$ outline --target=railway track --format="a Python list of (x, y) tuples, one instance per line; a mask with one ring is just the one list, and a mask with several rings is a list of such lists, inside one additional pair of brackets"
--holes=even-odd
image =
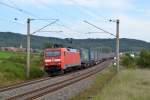
[(3, 87), (0, 88), (0, 92), (8, 91), (8, 90), (21, 87), (32, 84), (36, 83), (50, 79), (50, 77), (44, 77), (42, 78), (36, 79), (28, 81), (26, 81), (15, 84)]
[[(56, 76), (50, 77), (46, 76), (48, 77), (44, 77), (40, 78), (27, 81), (25, 81), (14, 84), (6, 86), (0, 87), (0, 92), (8, 91), (8, 90), (17, 88), (25, 86), (32, 84), (33, 84), (44, 81), (54, 78), (60, 77), (66, 75), (73, 73), (76, 73), (74, 72), (70, 72), (72, 73), (67, 73), (60, 76)], [(79, 70), (75, 72), (81, 71)]]
[[(45, 77), (40, 78), (27, 81), (24, 81), (19, 83), (13, 84), (8, 86), (0, 87), (0, 92), (8, 91), (8, 90), (17, 88), (25, 86), (32, 84), (33, 84), (44, 81), (54, 78), (59, 77), (61, 76), (57, 76), (49, 77), (47, 76)], [(66, 73), (68, 74), (64, 74), (67, 75), (72, 73)], [(64, 75), (63, 74), (63, 76), (64, 76)]]
[[(2, 99), (5, 99), (5, 100), (20, 100), (20, 99), (22, 100), (23, 99), (23, 100), (31, 100), (31, 99), (35, 99), (37, 98), (56, 91), (67, 86), (75, 83), (81, 80), (85, 79), (99, 72), (108, 66), (108, 64), (110, 63), (110, 61), (107, 61), (102, 63), (100, 65), (97, 65), (95, 67), (91, 67), (91, 68), (74, 73), (72, 73), (68, 75), (65, 75), (61, 77), (56, 77), (56, 78), (48, 79), (48, 78), (45, 78), (45, 81), (44, 81), (44, 79), (43, 80), (39, 80), (39, 81), (38, 80), (36, 82), (33, 82), (33, 84), (35, 84), (35, 86), (32, 87), (32, 86), (31, 87), (32, 89), (29, 90), (27, 91), (24, 91), (24, 92), (18, 92), (18, 93), (15, 93), (13, 95), (9, 95), (14, 92), (15, 90), (17, 91), (16, 88), (22, 88), (23, 89), (22, 87), (28, 87), (29, 86), (30, 87), (30, 85), (32, 85), (32, 82), (29, 82), (28, 84), (26, 83), (26, 85), (25, 84), (21, 86), (22, 85), (18, 86), (18, 87), (16, 86), (16, 88), (14, 87), (13, 88), (7, 88), (7, 89), (5, 89), (5, 91), (3, 90), (2, 93), (0, 92), (0, 99), (2, 97)], [(36, 84), (36, 82), (45, 85), (45, 86), (40, 86)], [(46, 85), (44, 84), (44, 82), (47, 83), (49, 82), (49, 84)], [(45, 82), (46, 80), (47, 82)], [(34, 88), (36, 86), (36, 88)], [(37, 86), (39, 86), (38, 88)], [(7, 96), (6, 94), (8, 94)], [(5, 93), (7, 93), (5, 94)], [(41, 82), (41, 83), (40, 82)], [(29, 89), (29, 88), (28, 89)], [(9, 89), (10, 89), (10, 90)], [(13, 91), (14, 90), (14, 91)], [(19, 91), (19, 90), (18, 90)], [(2, 96), (3, 95), (3, 96)]]

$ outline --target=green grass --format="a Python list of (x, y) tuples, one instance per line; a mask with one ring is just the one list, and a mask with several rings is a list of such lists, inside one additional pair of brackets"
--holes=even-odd
[(15, 54), (12, 52), (7, 52), (1, 51), (0, 54), (0, 59), (5, 59), (15, 55), (16, 53)]
[(110, 75), (110, 73), (108, 70), (104, 72), (103, 72), (102, 76), (101, 73), (95, 80), (94, 84), (88, 89), (76, 96), (71, 99), (72, 100), (107, 100), (150, 100), (150, 69), (122, 69), (121, 72), (120, 72), (116, 75), (113, 78), (108, 84), (103, 85), (107, 78), (106, 78), (107, 76), (105, 75)]
[(91, 86), (91, 87), (82, 92), (75, 96), (70, 99), (71, 100), (86, 100), (91, 97), (93, 97), (96, 93), (97, 95), (106, 84), (107, 83), (112, 79), (112, 77), (116, 75), (116, 72), (114, 68), (110, 67), (111, 68), (106, 69), (103, 71), (98, 75), (96, 77), (94, 82)]
[(9, 52), (0, 52), (0, 86), (4, 86), (9, 85), (13, 83), (18, 83), (16, 82), (24, 81), (30, 79), (37, 78), (43, 76), (44, 73), (41, 68), (42, 64), (41, 63), (41, 59), (40, 55), (32, 55), (31, 58), (32, 59), (31, 62), (31, 77), (27, 79), (25, 73), (26, 60), (26, 56), (25, 53), (21, 53)]
[(105, 88), (95, 96), (94, 96), (93, 100), (150, 100), (150, 70), (148, 69), (124, 69), (126, 70), (122, 70), (112, 81), (109, 85), (105, 86)]

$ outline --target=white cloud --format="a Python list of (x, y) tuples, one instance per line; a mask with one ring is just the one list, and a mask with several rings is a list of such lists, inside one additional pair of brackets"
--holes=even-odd
[(130, 17), (126, 15), (122, 15), (119, 17), (121, 22), (120, 23), (120, 33), (122, 38), (124, 37), (129, 38), (133, 38), (142, 40), (143, 39), (146, 41), (150, 41), (149, 36), (150, 38), (150, 33), (149, 35), (150, 30), (149, 28), (150, 24), (150, 20), (143, 19), (132, 17)]
[(23, 4), (28, 3), (32, 3), (36, 4), (40, 2), (46, 3), (49, 4), (58, 4), (73, 5), (77, 5), (91, 7), (102, 7), (117, 8), (125, 8), (123, 7), (128, 8), (130, 6), (130, 2), (131, 4), (133, 0), (58, 0), (60, 1), (56, 0), (12, 0), (10, 1), (14, 1), (14, 2)]
[[(126, 37), (130, 38), (143, 39), (147, 41), (150, 41), (149, 37), (150, 37), (149, 33), (147, 32), (150, 32), (149, 25), (150, 27), (150, 20), (146, 20), (144, 16), (148, 17), (149, 15), (150, 17), (150, 12), (147, 8), (147, 10), (144, 8), (139, 8), (137, 9), (135, 4), (133, 2), (137, 1), (135, 0), (10, 0), (17, 4), (21, 7), (23, 5), (30, 5), (37, 6), (41, 5), (41, 2), (49, 6), (53, 5), (54, 6), (58, 4), (65, 5), (65, 6), (70, 5), (78, 6), (80, 11), (81, 12), (92, 17), (92, 18), (96, 20), (91, 21), (91, 19), (86, 19), (88, 20), (94, 24), (99, 26), (109, 31), (111, 31), (115, 32), (115, 23), (111, 26), (105, 23), (98, 22), (97, 20), (101, 17), (95, 12), (102, 12), (103, 11), (102, 15), (105, 15), (106, 12), (104, 11), (109, 11), (110, 14), (106, 15), (108, 16), (114, 16), (114, 18), (119, 18), (121, 22), (120, 24), (121, 28), (120, 27), (121, 38)], [(82, 33), (85, 33), (89, 31), (99, 31), (90, 26), (86, 25), (88, 24), (83, 24), (80, 19), (80, 22), (74, 22), (74, 20), (71, 22), (68, 23), (73, 23), (71, 26), (72, 29), (78, 31)], [(68, 34), (72, 34), (70, 35), (66, 35), (64, 36), (70, 37), (72, 36), (82, 38), (80, 37), (85, 37), (85, 34), (81, 35), (77, 34), (73, 31), (60, 27), (57, 26), (55, 29), (60, 29), (64, 31), (64, 33)], [(135, 17), (135, 15), (130, 13), (131, 12), (124, 12), (127, 11), (135, 11), (142, 15), (142, 17)], [(89, 11), (91, 7), (93, 9), (95, 9), (94, 12)], [(99, 35), (99, 37), (106, 37), (106, 35)], [(87, 35), (88, 38), (91, 35)], [(8, 0), (2, 0), (5, 1), (10, 1)], [(61, 9), (61, 7), (59, 7), (57, 8)], [(39, 9), (43, 9), (41, 8), (39, 7)], [(67, 18), (64, 20), (68, 20)], [(78, 15), (76, 16), (81, 16), (79, 15)], [(83, 17), (82, 15), (81, 18)]]

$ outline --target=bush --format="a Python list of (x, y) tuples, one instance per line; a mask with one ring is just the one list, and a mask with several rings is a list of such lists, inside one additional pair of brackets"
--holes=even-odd
[(150, 50), (142, 50), (140, 53), (139, 57), (137, 59), (137, 65), (142, 68), (150, 68)]
[(30, 73), (30, 77), (31, 79), (41, 77), (44, 75), (44, 71), (38, 67), (31, 67)]
[(135, 68), (135, 61), (134, 57), (132, 57), (129, 53), (125, 53), (127, 54), (123, 55), (121, 62), (121, 63), (124, 67), (131, 68)]

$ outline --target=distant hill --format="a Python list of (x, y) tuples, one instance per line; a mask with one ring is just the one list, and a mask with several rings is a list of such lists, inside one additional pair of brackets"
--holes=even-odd
[[(62, 39), (50, 37), (34, 36), (32, 36), (31, 39), (31, 47), (34, 48), (40, 49), (44, 48), (44, 47), (46, 43), (57, 44), (61, 44), (65, 46), (66, 47), (83, 48), (87, 48), (91, 47), (93, 48), (100, 47), (113, 48), (111, 49), (115, 50), (115, 39), (71, 39), (73, 40), (67, 39)], [(21, 43), (24, 46), (22, 47), (26, 47), (26, 36), (21, 34), (9, 32), (0, 32), (0, 46), (3, 47), (10, 46), (19, 47)], [(150, 43), (139, 40), (132, 39), (128, 39), (122, 38), (124, 39), (120, 39), (120, 50), (123, 51), (129, 51), (133, 50), (137, 51), (145, 48), (146, 49), (150, 49)]]

